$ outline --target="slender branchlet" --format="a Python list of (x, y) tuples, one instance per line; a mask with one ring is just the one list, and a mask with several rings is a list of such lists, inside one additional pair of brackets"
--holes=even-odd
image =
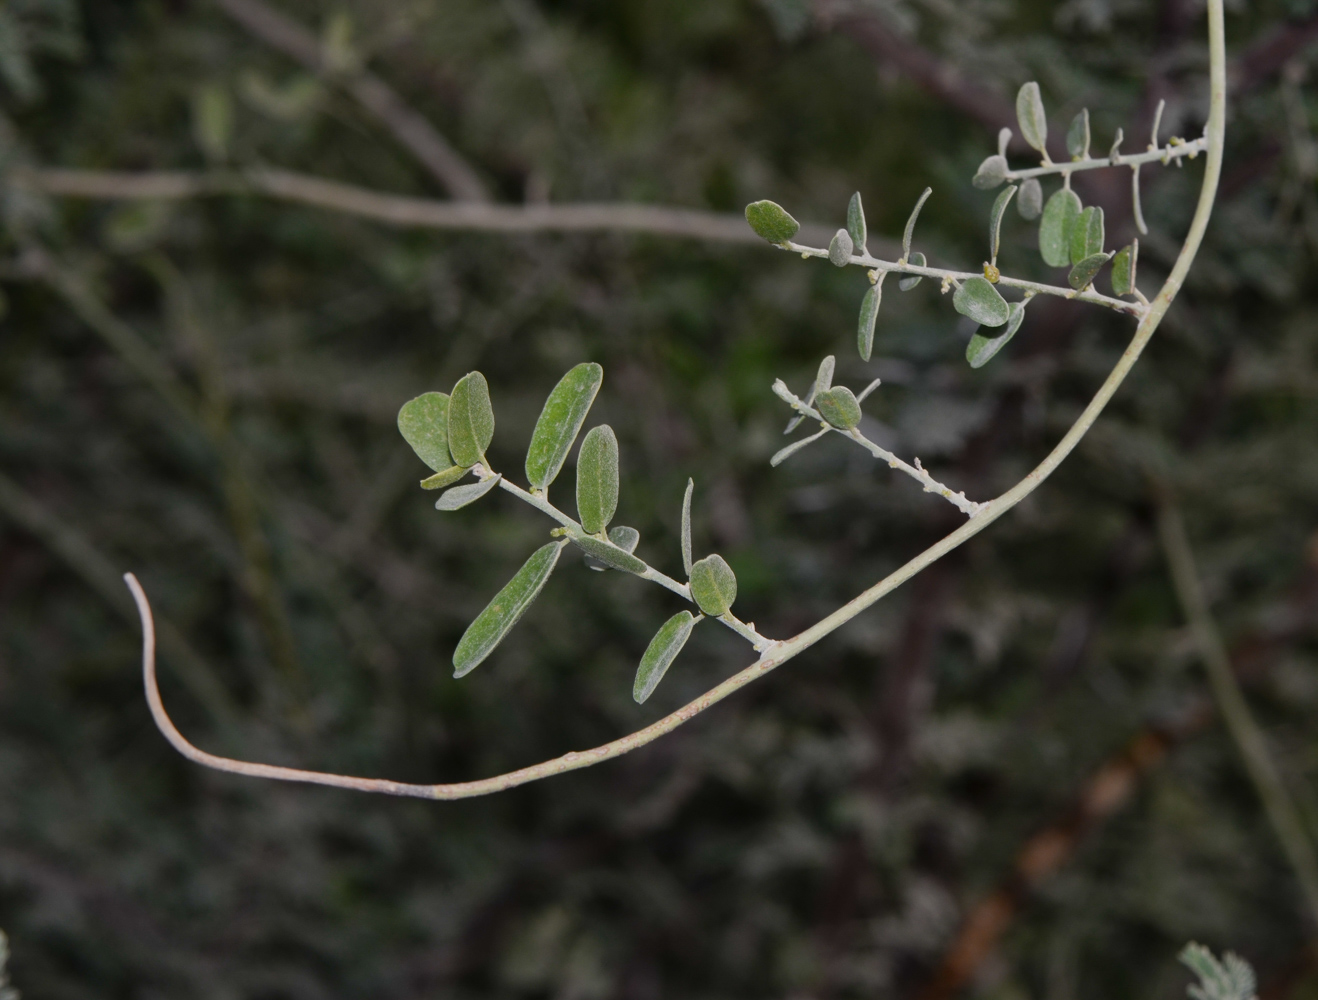
[[(1057, 469), (1087, 433), (1136, 363), (1184, 282), (1211, 216), (1221, 170), (1225, 129), (1226, 83), (1223, 0), (1207, 0), (1210, 71), (1209, 117), (1202, 139), (1158, 148), (1156, 123), (1149, 153), (1122, 158), (1116, 141), (1107, 160), (1091, 159), (1088, 113), (1077, 116), (1066, 134), (1071, 163), (1053, 163), (1046, 150), (1047, 122), (1037, 83), (1026, 83), (1017, 96), (1017, 115), (1023, 138), (1041, 155), (1042, 167), (1012, 174), (1006, 166), (1005, 145), (982, 165), (973, 183), (982, 189), (1020, 181), (999, 194), (989, 221), (990, 250), (981, 275), (934, 268), (910, 244), (924, 194), (907, 224), (899, 261), (873, 258), (859, 193), (847, 208), (847, 228), (838, 230), (826, 251), (791, 242), (801, 227), (781, 207), (763, 200), (746, 208), (751, 229), (773, 244), (844, 267), (855, 263), (870, 271), (858, 328), (859, 354), (869, 360), (885, 276), (897, 271), (900, 290), (909, 291), (925, 278), (937, 279), (958, 312), (997, 334), (974, 334), (967, 349), (968, 363), (977, 368), (994, 356), (1019, 329), (1026, 306), (1036, 295), (1056, 295), (1090, 302), (1133, 316), (1138, 322), (1131, 341), (1084, 410), (1041, 463), (1007, 492), (990, 501), (975, 504), (934, 480), (918, 462), (910, 466), (860, 434), (861, 401), (879, 385), (876, 380), (858, 397), (844, 386), (832, 386), (834, 358), (826, 358), (807, 399), (799, 399), (780, 380), (773, 389), (795, 411), (789, 432), (805, 417), (819, 421), (822, 430), (778, 453), (776, 461), (835, 430), (968, 513), (965, 524), (795, 637), (772, 641), (732, 614), (738, 586), (733, 568), (717, 553), (693, 559), (691, 536), (692, 483), (683, 498), (681, 552), (687, 583), (666, 576), (634, 554), (641, 537), (634, 528), (610, 525), (618, 503), (618, 441), (608, 425), (593, 426), (580, 443), (576, 473), (576, 520), (548, 501), (548, 491), (574, 445), (604, 376), (599, 365), (584, 362), (567, 373), (550, 394), (534, 430), (526, 460), (527, 490), (490, 469), (485, 454), (495, 429), (486, 380), (478, 371), (466, 374), (448, 393), (430, 392), (407, 402), (399, 412), (399, 430), (433, 474), (420, 484), (427, 489), (445, 489), (435, 506), (442, 511), (457, 510), (500, 488), (548, 515), (558, 526), (470, 625), (453, 653), (455, 676), (464, 676), (489, 656), (538, 595), (569, 545), (582, 549), (591, 568), (633, 573), (696, 605), (699, 615), (683, 609), (661, 626), (640, 660), (633, 692), (636, 702), (645, 702), (701, 620), (712, 616), (747, 640), (759, 654), (755, 661), (679, 709), (618, 740), (485, 779), (449, 784), (412, 784), (286, 768), (214, 756), (188, 743), (166, 714), (156, 682), (154, 625), (146, 595), (134, 576), (125, 576), (143, 624), (143, 679), (154, 720), (173, 746), (196, 763), (237, 774), (428, 799), (455, 799), (483, 795), (603, 762), (650, 743), (808, 649), (1013, 509)], [(1113, 254), (1105, 249), (1102, 209), (1083, 207), (1068, 181), (1075, 170), (1185, 159), (1206, 152), (1204, 179), (1195, 211), (1178, 257), (1159, 292), (1149, 300), (1134, 286), (1138, 242)], [(1022, 218), (1039, 218), (1039, 252), (1052, 267), (1069, 267), (1068, 288), (1008, 278), (996, 266), (1000, 227), (1006, 206), (1015, 197)], [(1063, 184), (1043, 208), (1037, 176), (1062, 174)], [(1093, 278), (1110, 262), (1114, 299), (1093, 290)], [(1024, 297), (1008, 304), (997, 287), (1019, 290)]]

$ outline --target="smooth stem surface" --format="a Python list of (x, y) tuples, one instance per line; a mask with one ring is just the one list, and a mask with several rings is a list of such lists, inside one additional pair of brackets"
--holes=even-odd
[(1263, 733), (1246, 702), (1232, 669), (1227, 648), (1213, 618), (1203, 589), (1180, 511), (1167, 488), (1160, 488), (1158, 525), (1159, 534), (1182, 611), (1190, 625), (1216, 703), (1284, 851), (1297, 876), (1314, 922), (1318, 925), (1318, 861), (1299, 812), (1268, 749)]
[(149, 603), (132, 573), (124, 577), (137, 603), (143, 627), (143, 670), (149, 704), (157, 725), (178, 751), (196, 762), (224, 771), (257, 777), (304, 782), (411, 797), (446, 800), (481, 796), (613, 759), (656, 740), (821, 640), (923, 569), (986, 528), (1036, 489), (1076, 447), (1134, 366), (1180, 288), (1199, 249), (1212, 211), (1221, 170), (1225, 129), (1226, 83), (1223, 0), (1207, 0), (1210, 59), (1210, 113), (1206, 131), (1207, 159), (1200, 197), (1183, 246), (1166, 282), (1144, 312), (1130, 344), (1079, 418), (1044, 460), (1013, 489), (985, 505), (973, 519), (815, 625), (792, 638), (773, 644), (752, 664), (669, 715), (644, 728), (611, 742), (486, 779), (448, 784), (420, 785), (277, 767), (217, 757), (192, 746), (174, 727), (161, 703), (155, 679), (155, 639)]

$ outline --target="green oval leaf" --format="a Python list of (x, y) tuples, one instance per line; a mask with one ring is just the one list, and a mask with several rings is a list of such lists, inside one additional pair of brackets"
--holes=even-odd
[(1075, 222), (1082, 210), (1082, 204), (1076, 193), (1066, 187), (1054, 193), (1049, 199), (1044, 209), (1039, 229), (1039, 245), (1041, 254), (1046, 264), (1053, 267), (1070, 267), (1070, 238)]
[[(915, 287), (919, 284), (923, 277), (919, 275), (910, 275), (900, 279), (898, 285), (900, 291), (907, 291)], [(926, 267), (926, 259), (924, 254), (918, 251), (909, 254), (908, 263), (918, 267)]]
[(405, 403), (398, 412), (397, 425), (401, 434), (421, 460), (434, 471), (439, 472), (446, 469), (452, 464), (449, 453), (448, 436), (448, 418), (449, 396), (440, 392), (427, 392)]
[(762, 200), (746, 205), (745, 214), (748, 223), (755, 233), (770, 243), (781, 244), (790, 240), (800, 229), (799, 223), (780, 206), (770, 200)]
[(997, 196), (991, 210), (989, 231), (990, 239), (990, 252), (991, 260), (995, 262), (999, 252), (1000, 244), (1000, 230), (1002, 218), (1011, 199), (1016, 193), (1018, 189), (1015, 185), (1006, 188)]
[(1088, 109), (1084, 108), (1072, 121), (1068, 129), (1066, 140), (1068, 152), (1074, 160), (1088, 158), (1091, 141), (1090, 123)]
[(606, 567), (642, 575), (648, 568), (645, 562), (619, 546), (592, 536), (573, 537), (572, 541), (592, 558), (602, 563)]
[(932, 187), (926, 187), (922, 193), (908, 218), (904, 231), (902, 244), (903, 250), (903, 257), (909, 260), (912, 256), (910, 250), (914, 229), (920, 213), (923, 206), (932, 193)]
[(1136, 276), (1139, 244), (1137, 239), (1114, 256), (1111, 275), (1111, 283), (1115, 295), (1129, 295), (1134, 293), (1136, 285)]
[(469, 626), (456, 647), (453, 658), (455, 677), (459, 678), (466, 675), (487, 657), (524, 613), (537, 596), (555, 567), (566, 541), (548, 543), (539, 549), (525, 562), (512, 579), (493, 599)]
[(845, 229), (838, 229), (830, 243), (828, 253), (828, 260), (837, 267), (845, 267), (850, 261), (854, 248), (851, 237)]
[(991, 190), (999, 186), (1005, 181), (1008, 170), (1007, 162), (1004, 156), (996, 154), (986, 158), (980, 165), (972, 179), (972, 187), (983, 190)]
[(813, 388), (812, 397), (831, 388), (836, 364), (835, 356), (829, 355), (821, 361)]
[(850, 389), (844, 386), (838, 386), (816, 395), (815, 404), (819, 412), (830, 425), (841, 429), (848, 430), (858, 425), (861, 418), (861, 411), (859, 403)]
[(737, 593), (737, 581), (732, 569), (721, 556), (715, 554), (706, 557), (693, 564), (690, 579), (690, 590), (696, 603), (705, 614), (717, 617), (727, 613), (735, 601)]
[(464, 477), (469, 470), (460, 466), (450, 466), (421, 481), (421, 488), (429, 490), (440, 489)]
[(1039, 217), (1043, 209), (1042, 186), (1037, 178), (1028, 178), (1021, 185), (1017, 204), (1018, 212), (1023, 219), (1031, 221)]
[(448, 434), (450, 451), (455, 465), (469, 467), (484, 461), (484, 454), (492, 439), (494, 430), (494, 418), (486, 379), (480, 372), (471, 372), (461, 378), (454, 386), (448, 405)]
[(502, 476), (497, 474), (477, 483), (453, 488), (443, 493), (436, 502), (435, 509), (443, 511), (450, 511), (457, 510), (470, 504), (481, 498), (496, 486)]
[(691, 510), (694, 488), (694, 482), (690, 477), (684, 494), (681, 517), (681, 547), (684, 570), (689, 578), (692, 568), (692, 547)]
[(847, 230), (855, 249), (864, 253), (867, 239), (867, 226), (860, 193), (855, 191), (850, 200), (847, 212)]
[(693, 628), (703, 618), (684, 610), (670, 618), (659, 630), (652, 639), (643, 655), (635, 677), (633, 692), (634, 700), (639, 704), (644, 703), (653, 692), (671, 664), (687, 642)]
[(1074, 266), (1068, 274), (1068, 282), (1074, 290), (1081, 291), (1090, 285), (1101, 269), (1113, 255), (1107, 253), (1098, 253), (1085, 258)]
[(1038, 82), (1030, 81), (1021, 86), (1016, 99), (1016, 112), (1022, 137), (1034, 149), (1046, 156), (1047, 122)]
[(1007, 302), (992, 284), (986, 278), (975, 276), (964, 281), (954, 294), (953, 302), (955, 310), (983, 326), (992, 327), (1002, 326), (1009, 319), (1009, 307)]
[(610, 425), (599, 425), (588, 432), (582, 444), (578, 458), (576, 493), (578, 511), (582, 526), (589, 534), (599, 534), (606, 529), (616, 510), (619, 490), (619, 467), (618, 442)]
[(882, 282), (887, 272), (883, 272), (873, 286), (868, 289), (863, 297), (858, 320), (857, 339), (858, 352), (862, 360), (869, 361), (871, 356), (877, 318), (881, 304), (882, 290)]
[(1092, 206), (1083, 209), (1072, 227), (1070, 242), (1070, 260), (1072, 264), (1077, 264), (1103, 251), (1103, 245), (1105, 241), (1104, 214), (1102, 207)]
[(1014, 337), (1023, 322), (1025, 302), (1012, 302), (1010, 306), (1010, 313), (1005, 331), (995, 338), (988, 338), (977, 332), (972, 337), (966, 349), (966, 358), (970, 366), (976, 369), (982, 367)]
[(527, 454), (525, 467), (528, 480), (533, 487), (544, 490), (554, 481), (561, 469), (602, 383), (603, 371), (598, 363), (581, 363), (564, 375), (549, 395), (535, 426)]

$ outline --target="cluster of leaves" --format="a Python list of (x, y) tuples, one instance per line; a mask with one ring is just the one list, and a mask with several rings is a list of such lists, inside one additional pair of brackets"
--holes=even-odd
[[(577, 460), (576, 499), (579, 522), (553, 532), (567, 537), (538, 548), (468, 627), (453, 652), (454, 676), (461, 679), (490, 655), (539, 595), (569, 541), (582, 549), (591, 568), (645, 574), (650, 567), (634, 554), (641, 538), (637, 528), (611, 525), (619, 500), (619, 446), (613, 428), (604, 424), (593, 427), (582, 441)], [(480, 482), (447, 490), (436, 502), (436, 510), (457, 511), (490, 492), (503, 477), (482, 465), (494, 433), (494, 417), (486, 380), (480, 372), (470, 372), (458, 381), (450, 395), (431, 391), (409, 401), (398, 411), (398, 429), (420, 458), (436, 472), (420, 483), (423, 489), (440, 489), (477, 470)], [(687, 641), (695, 625), (706, 616), (728, 616), (737, 594), (736, 575), (718, 553), (692, 562), (691, 503), (695, 484), (689, 480), (683, 503), (681, 540), (683, 564), (688, 578), (687, 592), (703, 614), (680, 611), (660, 628), (642, 656), (632, 693), (637, 704), (647, 700)], [(536, 422), (524, 464), (532, 498), (547, 500), (548, 489), (560, 473), (602, 384), (603, 368), (590, 361), (576, 365), (554, 386)]]

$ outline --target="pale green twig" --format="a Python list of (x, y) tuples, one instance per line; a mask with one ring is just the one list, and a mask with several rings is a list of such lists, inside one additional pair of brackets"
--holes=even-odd
[(670, 714), (626, 736), (582, 752), (575, 752), (490, 778), (447, 784), (413, 784), (293, 769), (217, 757), (192, 746), (173, 725), (163, 707), (155, 680), (155, 637), (149, 603), (137, 580), (130, 573), (124, 577), (137, 603), (143, 630), (143, 671), (149, 705), (159, 729), (180, 753), (200, 764), (228, 772), (269, 779), (304, 782), (363, 791), (438, 800), (450, 800), (485, 795), (604, 762), (651, 743), (816, 644), (922, 570), (978, 534), (1029, 496), (1070, 454), (1097, 419), (1141, 355), (1183, 283), (1199, 249), (1212, 212), (1221, 171), (1225, 127), (1226, 75), (1223, 0), (1207, 0), (1210, 62), (1210, 96), (1205, 173), (1197, 206), (1182, 248), (1164, 285), (1143, 313), (1130, 343), (1085, 409), (1046, 458), (1011, 490), (983, 505), (975, 517), (811, 627), (789, 639), (773, 643), (753, 663)]
[(1116, 154), (1109, 157), (1091, 158), (1046, 164), (1039, 167), (1007, 171), (1004, 177), (1006, 183), (1055, 174), (1067, 175), (1082, 171), (1120, 166), (1133, 168), (1146, 163), (1159, 162), (1165, 165), (1184, 157), (1193, 159), (1208, 148), (1208, 137), (1206, 135), (1194, 140), (1186, 141), (1173, 138), (1164, 148), (1151, 148), (1146, 152), (1129, 155)]
[(1182, 611), (1189, 623), (1217, 705), (1286, 856), (1294, 869), (1314, 921), (1318, 924), (1318, 860), (1297, 808), (1267, 747), (1263, 732), (1251, 711), (1231, 667), (1228, 651), (1211, 613), (1200, 579), (1183, 519), (1168, 486), (1157, 483), (1159, 534)]

